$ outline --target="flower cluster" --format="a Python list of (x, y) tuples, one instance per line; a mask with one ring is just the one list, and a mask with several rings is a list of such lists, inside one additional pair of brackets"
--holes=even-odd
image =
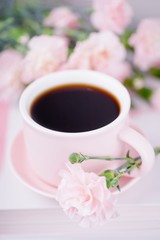
[(0, 49), (0, 62), (1, 66), (0, 71), (1, 75), (0, 90), (0, 98), (11, 98), (17, 94), (11, 94), (16, 91), (18, 93), (27, 85), (39, 77), (49, 73), (66, 69), (89, 69), (106, 73), (116, 78), (120, 81), (130, 90), (136, 93), (144, 99), (150, 102), (155, 109), (160, 110), (160, 105), (158, 100), (160, 95), (160, 87), (157, 80), (156, 88), (147, 85), (146, 78), (151, 77), (160, 78), (160, 43), (159, 39), (160, 29), (160, 19), (153, 18), (143, 19), (138, 25), (136, 29), (127, 28), (133, 19), (133, 9), (127, 0), (92, 0), (92, 10), (88, 18), (89, 24), (85, 22), (79, 12), (77, 13), (70, 8), (65, 6), (60, 6), (48, 11), (41, 11), (41, 17), (35, 18), (40, 15), (37, 9), (21, 9), (13, 13), (13, 18), (11, 17), (0, 21), (0, 36), (1, 40)]
[(94, 173), (89, 173), (84, 171), (79, 164), (71, 165), (73, 164), (67, 164), (67, 170), (63, 170), (60, 174), (62, 178), (57, 190), (57, 194), (56, 198), (60, 205), (67, 215), (71, 218), (76, 217), (80, 218), (80, 225), (84, 227), (89, 227), (96, 224), (104, 224), (107, 220), (116, 216), (115, 205), (115, 201), (110, 191), (106, 186), (106, 182), (105, 177), (100, 177)]
[[(116, 188), (120, 191), (121, 187), (120, 184), (120, 180), (124, 175), (129, 174), (135, 169), (141, 167), (142, 161), (139, 156), (134, 158), (130, 156), (128, 151), (125, 157), (116, 158), (96, 156), (91, 156), (85, 155), (81, 153), (72, 153), (69, 158), (70, 162), (66, 164), (66, 169), (60, 171), (61, 180), (58, 186), (57, 190), (56, 199), (61, 207), (69, 218), (77, 217), (82, 227), (89, 227), (100, 224), (100, 225), (104, 224), (109, 220), (114, 218), (118, 215), (116, 210), (115, 203), (115, 199), (112, 192), (109, 190), (112, 188)], [(81, 164), (82, 162), (95, 159), (102, 161), (119, 161), (123, 160), (120, 166), (115, 169), (107, 169), (98, 175), (92, 172), (86, 172), (82, 169)], [(160, 152), (160, 147), (157, 147), (154, 149), (156, 157)]]
[[(71, 163), (67, 163), (66, 169), (60, 172), (61, 180), (58, 187), (56, 196), (56, 200), (58, 201), (60, 206), (64, 211), (69, 218), (77, 217), (80, 222), (80, 226), (85, 227), (90, 227), (94, 225), (103, 225), (106, 221), (116, 217), (118, 215), (115, 206), (115, 199), (113, 195), (110, 190), (110, 188), (118, 188), (120, 191), (119, 180), (124, 174), (129, 173), (135, 168), (140, 167), (141, 163), (140, 157), (133, 159), (127, 152), (127, 156), (123, 158), (118, 158), (118, 159), (106, 157), (90, 156), (84, 155), (80, 153), (72, 153), (69, 158), (70, 162)], [(125, 165), (124, 162), (121, 166), (114, 170), (107, 170), (98, 175), (92, 172), (85, 172), (79, 164), (90, 159), (109, 160), (124, 160), (126, 161)], [(157, 153), (158, 155), (159, 150), (158, 148)]]

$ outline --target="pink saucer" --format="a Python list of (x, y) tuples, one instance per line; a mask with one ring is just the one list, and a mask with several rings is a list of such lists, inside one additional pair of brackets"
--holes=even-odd
[[(27, 187), (33, 191), (47, 197), (55, 199), (56, 192), (56, 188), (53, 187), (40, 180), (34, 173), (30, 167), (28, 162), (27, 160), (23, 135), (22, 131), (20, 131), (18, 135), (16, 137), (13, 143), (11, 150), (11, 166), (14, 173), (17, 178)], [(121, 193), (127, 190), (135, 184), (140, 178), (123, 177), (120, 181), (120, 185), (121, 191), (120, 193), (117, 189), (112, 192), (116, 195)]]
[(53, 187), (40, 180), (34, 173), (30, 167), (30, 166), (27, 160), (25, 148), (24, 140), (22, 131), (20, 131), (18, 135), (16, 137), (13, 143), (11, 150), (11, 166), (14, 173), (19, 180), (26, 186), (32, 190), (40, 194), (50, 198), (54, 198), (55, 199), (56, 188)]

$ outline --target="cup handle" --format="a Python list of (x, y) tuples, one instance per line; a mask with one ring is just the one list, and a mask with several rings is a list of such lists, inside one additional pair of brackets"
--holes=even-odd
[(131, 174), (131, 177), (134, 177), (141, 176), (147, 173), (152, 168), (154, 164), (155, 156), (154, 150), (150, 143), (145, 138), (145, 137), (132, 128), (127, 126), (120, 132), (119, 138), (124, 142), (130, 145), (138, 153), (142, 160), (142, 164), (139, 169), (134, 169)]

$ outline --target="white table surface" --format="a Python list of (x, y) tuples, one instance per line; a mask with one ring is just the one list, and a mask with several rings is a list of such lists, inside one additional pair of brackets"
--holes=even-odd
[[(117, 207), (120, 215), (119, 218), (106, 224), (104, 227), (89, 229), (83, 229), (79, 227), (75, 221), (69, 220), (58, 206), (56, 201), (43, 196), (32, 191), (25, 186), (18, 180), (9, 167), (10, 157), (10, 150), (15, 137), (21, 128), (21, 121), (17, 107), (13, 107), (10, 112), (8, 124), (5, 157), (5, 164), (0, 174), (0, 240), (4, 237), (9, 239), (26, 237), (30, 237), (48, 239), (52, 236), (52, 239), (81, 239), (82, 237), (86, 239), (99, 239), (99, 237), (105, 239), (106, 234), (114, 239), (127, 239), (127, 235), (131, 240), (137, 236), (142, 239), (152, 239), (160, 239), (160, 183), (159, 178), (160, 174), (160, 157), (157, 158), (154, 168), (134, 186), (130, 189), (118, 196), (118, 203)], [(155, 112), (150, 109), (146, 108), (138, 114), (132, 115), (132, 121), (142, 130), (153, 146), (160, 145), (160, 113)]]

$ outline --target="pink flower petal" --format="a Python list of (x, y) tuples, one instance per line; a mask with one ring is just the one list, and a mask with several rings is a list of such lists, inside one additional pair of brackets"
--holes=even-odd
[(130, 22), (133, 14), (132, 8), (126, 0), (93, 0), (93, 7), (94, 11), (92, 15), (91, 16), (91, 21), (93, 25), (96, 29), (104, 31), (105, 30), (110, 30), (118, 34), (123, 32)]
[(104, 177), (100, 177), (93, 173), (84, 172), (80, 164), (70, 165), (72, 164), (67, 164), (67, 170), (63, 170), (60, 174), (62, 179), (58, 187), (57, 194), (56, 198), (62, 208), (66, 214), (70, 217), (80, 217), (80, 224), (84, 226), (89, 226), (93, 224), (101, 224), (105, 222), (113, 216), (115, 211), (115, 201), (111, 193), (106, 186), (106, 182)]
[(152, 67), (156, 67), (156, 66), (160, 67), (160, 19), (157, 19), (151, 18), (149, 19), (145, 19), (141, 21), (137, 28), (136, 33), (131, 36), (130, 40), (130, 44), (134, 47), (135, 51), (134, 56), (134, 62), (141, 70), (145, 71), (151, 68)]

